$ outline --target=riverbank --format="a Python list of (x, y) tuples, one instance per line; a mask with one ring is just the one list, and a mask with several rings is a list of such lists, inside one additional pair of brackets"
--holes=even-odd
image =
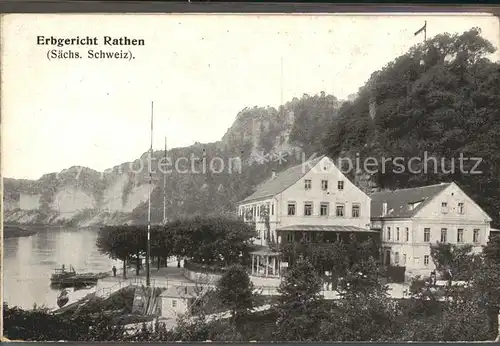
[(37, 232), (33, 230), (29, 230), (16, 226), (4, 226), (3, 231), (3, 235), (4, 239), (7, 238), (24, 237), (28, 237), (33, 235), (37, 233)]

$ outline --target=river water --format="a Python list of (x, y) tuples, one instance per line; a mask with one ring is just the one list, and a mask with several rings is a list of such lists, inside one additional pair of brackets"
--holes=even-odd
[[(71, 264), (77, 272), (109, 272), (114, 264), (120, 270), (121, 262), (112, 260), (98, 251), (96, 245), (98, 229), (42, 228), (36, 228), (37, 234), (29, 237), (4, 239), (3, 254), (4, 258), (3, 267), (3, 300), (10, 306), (17, 306), (27, 309), (33, 308), (34, 304), (51, 308), (57, 308), (57, 300), (60, 290), (50, 289), (50, 277), (55, 268), (60, 268), (63, 263), (68, 269)], [(75, 291), (70, 290), (70, 302), (78, 299), (93, 291), (93, 289), (84, 289)]]

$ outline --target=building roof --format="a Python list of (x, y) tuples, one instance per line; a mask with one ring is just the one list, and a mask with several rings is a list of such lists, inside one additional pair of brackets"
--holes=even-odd
[(339, 232), (362, 233), (379, 233), (379, 231), (367, 229), (359, 228), (361, 227), (351, 226), (329, 225), (292, 225), (276, 229), (279, 231), (314, 231), (335, 232)]
[(185, 285), (187, 286), (172, 286), (168, 287), (165, 291), (161, 293), (160, 297), (175, 298), (184, 298), (186, 299), (191, 298), (195, 298), (199, 295), (198, 292), (199, 288), (195, 286), (191, 286)]
[(259, 245), (255, 245), (250, 249), (250, 253), (256, 255), (265, 255), (269, 256), (278, 255), (281, 253), (274, 251), (268, 247)]
[(294, 184), (312, 169), (325, 156), (322, 156), (289, 168), (282, 172), (277, 173), (275, 177), (270, 178), (258, 187), (254, 193), (239, 203), (242, 204), (261, 199), (268, 198), (275, 196)]
[[(371, 194), (371, 218), (377, 218), (383, 217), (390, 218), (410, 218), (417, 214), (427, 203), (452, 184), (450, 183), (440, 183), (442, 184), (432, 185), (414, 188), (401, 189), (392, 191), (379, 192)], [(383, 203), (387, 203), (387, 214), (383, 216)], [(414, 207), (411, 206), (416, 203), (420, 203)]]

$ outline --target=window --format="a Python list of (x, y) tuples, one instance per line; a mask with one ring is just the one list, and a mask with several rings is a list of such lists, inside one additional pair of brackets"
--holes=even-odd
[(387, 229), (387, 240), (391, 240), (391, 229), (389, 226)]
[(399, 252), (395, 252), (394, 257), (394, 261), (397, 266), (399, 263)]
[(322, 180), (321, 184), (322, 190), (328, 190), (328, 180)]
[(313, 211), (312, 212), (313, 206), (312, 202), (306, 202), (304, 205), (304, 215), (307, 216), (311, 216)]
[(465, 203), (462, 202), (458, 203), (458, 207), (457, 210), (458, 214), (464, 214), (464, 204)]
[(405, 229), (405, 241), (408, 242), (409, 242), (409, 229), (407, 226)]
[(355, 218), (359, 218), (360, 216), (360, 206), (358, 205), (353, 205), (352, 208), (352, 217)]
[(329, 203), (328, 203), (325, 202), (320, 204), (320, 215), (323, 216), (328, 216), (329, 212)]
[(274, 215), (274, 202), (271, 206), (271, 215)]
[(431, 256), (427, 255), (424, 255), (424, 265), (427, 266), (429, 265), (429, 257)]
[(287, 242), (290, 243), (293, 241), (293, 235), (290, 231), (288, 234), (287, 232)]
[(174, 307), (174, 309), (177, 305), (177, 300), (173, 299), (172, 302), (172, 307)]
[(400, 230), (398, 226), (396, 229), (396, 241), (399, 241), (400, 239)]
[(417, 265), (420, 263), (420, 258), (418, 257), (414, 257), (414, 264)]
[(338, 190), (343, 190), (344, 188), (344, 181), (338, 181)]
[(447, 202), (442, 202), (441, 205), (441, 212), (444, 214), (448, 213), (448, 207)]
[(430, 242), (430, 228), (424, 228), (424, 242)]
[(337, 205), (336, 208), (336, 216), (339, 217), (343, 217), (344, 215), (344, 205)]
[(295, 203), (290, 202), (289, 204), (288, 202), (288, 214), (289, 216), (293, 216), (296, 215), (296, 207)]
[(407, 257), (407, 255), (405, 254), (403, 254), (402, 263), (404, 265), (406, 265)]
[(479, 237), (479, 229), (474, 229), (473, 232), (473, 241), (474, 243), (478, 243), (480, 242)]
[(306, 179), (305, 182), (305, 189), (308, 190), (306, 189), (311, 189), (311, 180)]
[(311, 233), (309, 232), (304, 232), (303, 234), (303, 238), (306, 242), (310, 242), (311, 240)]
[(442, 228), (441, 231), (441, 242), (445, 243), (447, 240), (447, 230), (446, 228)]
[(462, 229), (458, 229), (457, 232), (457, 243), (463, 243), (464, 237), (464, 230)]

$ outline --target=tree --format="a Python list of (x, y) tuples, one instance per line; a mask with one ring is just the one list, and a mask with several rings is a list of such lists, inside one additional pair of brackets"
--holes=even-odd
[(242, 318), (247, 315), (254, 306), (254, 302), (253, 285), (247, 272), (242, 266), (237, 265), (233, 265), (226, 271), (217, 284), (216, 294), (222, 305), (231, 311), (231, 318), (233, 323), (238, 327)]
[(123, 225), (121, 226), (106, 226), (101, 228), (96, 243), (97, 247), (101, 253), (106, 254), (112, 258), (124, 261), (123, 267), (124, 277), (126, 277), (126, 262), (133, 257), (136, 261), (136, 274), (139, 275), (140, 263), (142, 257), (145, 253), (147, 244), (146, 227), (139, 225)]
[(492, 262), (495, 263), (499, 263), (500, 265), (500, 233), (496, 232), (491, 232), (489, 238), (487, 245), (483, 248), (483, 253), (484, 253), (487, 260)]
[(251, 239), (255, 236), (255, 232), (251, 227), (240, 220), (221, 217), (197, 217), (188, 219), (178, 220), (166, 225), (166, 227), (172, 234), (174, 246), (174, 254), (178, 256), (186, 257), (197, 263), (202, 264), (222, 266), (228, 266), (232, 264), (245, 264), (249, 256), (248, 252), (251, 245)]
[(66, 316), (53, 314), (46, 309), (40, 308), (36, 308), (32, 310), (25, 310), (15, 307), (12, 308), (4, 307), (3, 314), (4, 317), (3, 332), (6, 337), (13, 340), (34, 341), (57, 341), (61, 340), (72, 341), (118, 341), (122, 340), (124, 333), (124, 327), (119, 325), (114, 324), (111, 318), (103, 313), (82, 315), (75, 318), (69, 318)]
[(389, 298), (386, 285), (382, 281), (383, 277), (380, 266), (372, 257), (367, 260), (361, 260), (353, 264), (342, 279), (340, 286), (341, 299), (337, 303), (332, 311), (335, 317), (322, 322), (321, 326), (320, 337), (322, 341), (384, 341), (397, 340), (400, 328), (399, 321), (401, 314), (394, 300)]
[(421, 297), (414, 301), (423, 303), (427, 312), (434, 310), (429, 314), (421, 316), (414, 314), (405, 317), (405, 326), (402, 337), (403, 341), (475, 341), (485, 341), (490, 340), (494, 337), (492, 333), (493, 329), (491, 323), (490, 315), (482, 293), (475, 284), (465, 287), (460, 287), (454, 286), (444, 291), (444, 301), (430, 300), (424, 301), (425, 297)]
[(367, 260), (361, 260), (355, 263), (346, 271), (345, 275), (341, 280), (340, 288), (341, 292), (344, 297), (351, 296), (355, 298), (362, 295), (387, 295), (387, 286), (382, 282), (383, 276), (382, 270), (377, 262), (374, 258), (370, 258)]
[(157, 257), (157, 265), (160, 270), (160, 259), (166, 259), (175, 254), (174, 253), (174, 249), (175, 245), (174, 242), (174, 238), (170, 228), (166, 227), (158, 226), (153, 226), (151, 230), (151, 256)]
[(107, 255), (111, 258), (123, 261), (123, 277), (126, 278), (126, 262), (133, 251), (127, 228), (111, 226), (107, 226), (100, 229), (96, 243), (98, 250), (102, 253)]
[[(497, 283), (500, 282), (500, 264), (486, 254), (485, 253), (480, 270), (476, 270), (472, 279), (472, 283), (471, 287), (480, 297), (489, 314), (490, 314), (491, 328), (497, 330), (499, 329), (497, 316), (500, 315), (500, 288)], [(500, 336), (498, 332), (497, 340)]]
[(325, 317), (321, 292), (322, 282), (311, 263), (303, 259), (297, 261), (293, 267), (289, 270), (283, 279), (278, 290), (280, 294), (278, 301), (275, 308), (278, 312), (277, 329), (275, 335), (279, 341), (311, 341), (316, 340), (319, 329), (319, 321)]
[(468, 244), (464, 245), (459, 245), (447, 243), (437, 243), (435, 244), (430, 244), (430, 250), (431, 256), (436, 266), (436, 270), (441, 274), (444, 279), (450, 280), (469, 280), (472, 276), (474, 269), (475, 269), (474, 262), (477, 257), (472, 252), (472, 245)]

